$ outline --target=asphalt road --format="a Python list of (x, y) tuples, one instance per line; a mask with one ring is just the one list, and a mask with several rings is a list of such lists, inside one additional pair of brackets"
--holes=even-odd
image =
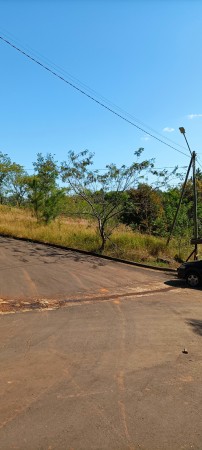
[[(59, 302), (80, 299), (96, 297), (104, 297), (116, 294), (128, 293), (132, 293), (154, 289), (159, 289), (168, 288), (164, 283), (166, 275), (156, 271), (147, 270), (132, 266), (78, 253), (72, 251), (62, 250), (49, 246), (20, 241), (8, 238), (0, 237), (0, 310), (6, 310), (29, 307), (39, 307), (39, 300), (41, 306), (55, 306)], [(167, 275), (168, 280), (171, 275)], [(8, 298), (9, 302), (5, 302)], [(44, 302), (48, 299), (48, 303)]]
[[(110, 277), (117, 272), (107, 261), (105, 266), (96, 266), (95, 273), (105, 268), (109, 275), (106, 289), (115, 290), (113, 295), (96, 296), (94, 292), (103, 286), (104, 272), (99, 276), (102, 283), (94, 282), (92, 298), (84, 296), (77, 301), (66, 302), (63, 306), (53, 310), (39, 309), (33, 311), (1, 314), (0, 319), (1, 340), (0, 345), (0, 449), (5, 450), (15, 449), (22, 450), (156, 450), (202, 449), (202, 361), (201, 350), (202, 328), (202, 306), (201, 290), (189, 290), (181, 283), (160, 273), (141, 269), (141, 278), (139, 269), (123, 266), (117, 269), (127, 288), (125, 294), (119, 278), (115, 287)], [(73, 264), (93, 266), (92, 260), (76, 262), (73, 257)], [(144, 291), (144, 278), (151, 289)], [(49, 266), (40, 260), (40, 269), (42, 277), (42, 267)], [(132, 293), (131, 278), (136, 285)], [(85, 285), (81, 293), (85, 293), (89, 289)], [(82, 271), (81, 279), (85, 282), (85, 275)], [(187, 354), (181, 352), (185, 348), (189, 350)], [(16, 274), (14, 268), (9, 273)], [(61, 265), (66, 264), (62, 258)], [(73, 287), (70, 293), (75, 294)]]

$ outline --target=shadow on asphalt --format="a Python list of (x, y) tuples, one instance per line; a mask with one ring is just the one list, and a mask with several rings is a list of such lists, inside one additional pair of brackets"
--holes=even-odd
[[(92, 268), (95, 269), (100, 266), (105, 266), (108, 262), (104, 260), (101, 260), (95, 256), (88, 255), (77, 252), (73, 250), (67, 249), (60, 249), (47, 246), (49, 245), (37, 244), (29, 242), (20, 241), (22, 245), (21, 248), (16, 249), (16, 241), (12, 243), (12, 238), (6, 238), (1, 237), (1, 241), (4, 245), (4, 248), (9, 250), (15, 258), (16, 256), (19, 260), (23, 262), (27, 262), (29, 261), (25, 258), (32, 257), (36, 258), (45, 264), (55, 263), (66, 259), (72, 260), (76, 262), (85, 263), (88, 261), (89, 263), (93, 264)], [(43, 258), (48, 258), (52, 259), (49, 261), (43, 260)], [(27, 245), (23, 249), (23, 244)]]
[(198, 334), (198, 335), (202, 336), (202, 320), (193, 319), (189, 319), (185, 322), (193, 328), (194, 333)]
[(188, 286), (185, 280), (181, 280), (177, 278), (174, 279), (165, 281), (164, 284), (172, 287), (185, 289), (185, 288), (190, 290), (190, 292), (194, 290), (196, 291), (200, 291), (202, 290), (202, 286), (198, 287), (192, 288)]
[(177, 288), (183, 288), (181, 289), (187, 288), (187, 284), (186, 284), (185, 280), (181, 280), (176, 278), (177, 279), (168, 280), (164, 282), (165, 285)]

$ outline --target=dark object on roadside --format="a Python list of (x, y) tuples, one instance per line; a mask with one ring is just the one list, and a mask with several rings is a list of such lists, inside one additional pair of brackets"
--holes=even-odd
[(168, 264), (171, 264), (172, 262), (172, 260), (165, 259), (158, 257), (157, 260), (157, 262)]
[(178, 274), (178, 278), (182, 279), (186, 279), (187, 284), (191, 287), (197, 287), (202, 284), (202, 260), (198, 260), (196, 261), (188, 262), (184, 262), (177, 270)]
[(178, 255), (177, 254), (174, 256), (174, 260), (179, 263), (183, 263), (183, 259)]
[(187, 354), (188, 354), (188, 351), (185, 347), (183, 351), (182, 352), (182, 353)]

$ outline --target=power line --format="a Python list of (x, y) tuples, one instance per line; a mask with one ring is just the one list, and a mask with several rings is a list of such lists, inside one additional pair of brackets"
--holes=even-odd
[[(177, 171), (179, 169), (186, 169), (189, 167), (187, 166), (182, 166), (174, 165), (176, 166), (171, 166), (157, 167), (153, 167), (152, 170), (161, 170), (172, 169), (176, 169), (177, 167)], [(24, 165), (22, 165), (23, 169), (26, 171), (33, 171), (35, 170), (33, 166), (33, 168), (28, 168)], [(94, 170), (101, 171), (106, 171), (107, 169), (107, 167), (103, 168), (98, 168)], [(7, 151), (4, 149), (0, 149), (0, 153), (5, 152)], [(197, 160), (199, 164), (200, 165), (199, 161)], [(128, 167), (129, 166), (125, 167), (128, 168)], [(19, 165), (21, 165), (20, 163)]]
[[(152, 167), (152, 170), (161, 170), (172, 169), (176, 169), (177, 167), (177, 171), (179, 169), (187, 169), (188, 166), (179, 166), (175, 165), (177, 166), (161, 167)], [(105, 171), (108, 169), (106, 168), (99, 168), (95, 170), (99, 171)], [(32, 169), (28, 169), (26, 170), (30, 170)]]
[(118, 113), (111, 108), (107, 106), (103, 103), (77, 86), (71, 82), (67, 80), (62, 76), (57, 73), (51, 69), (46, 65), (42, 63), (15, 45), (13, 44), (2, 36), (0, 36), (0, 39), (13, 48), (34, 62), (39, 65), (46, 70), (75, 89), (76, 90), (104, 108), (123, 120), (146, 134), (151, 137), (172, 149), (182, 154), (187, 157), (189, 157), (189, 155), (185, 153), (171, 145), (167, 143), (161, 139), (155, 136), (141, 127), (139, 126), (122, 115)]
[[(187, 169), (188, 166), (167, 166), (165, 167), (153, 167), (152, 170), (158, 170), (175, 169)], [(98, 168), (94, 170), (101, 171), (105, 171), (107, 170), (106, 166), (105, 168)], [(24, 165), (23, 167), (24, 169), (28, 171), (36, 170), (33, 168), (26, 168)]]
[(84, 88), (90, 92), (94, 95), (103, 100), (113, 107), (114, 107), (122, 113), (141, 125), (159, 136), (167, 141), (171, 142), (172, 144), (176, 145), (184, 150), (188, 150), (185, 147), (180, 144), (177, 143), (171, 139), (163, 135), (135, 117), (135, 116), (121, 108), (114, 103), (110, 101), (105, 97), (98, 93), (98, 92), (91, 88), (86, 84), (82, 82), (77, 78), (76, 77), (71, 75), (70, 73), (60, 66), (52, 62), (49, 58), (45, 57), (39, 52), (35, 50), (34, 50), (29, 46), (25, 46), (18, 40), (14, 37), (14, 35), (5, 30), (6, 32), (7, 33), (3, 32), (4, 36), (7, 38), (6, 34), (8, 35), (8, 39), (12, 39), (16, 46), (19, 45), (30, 54), (30, 50), (35, 57), (40, 57), (40, 59), (46, 63), (48, 63), (49, 67), (56, 69), (63, 74), (67, 75), (68, 77), (69, 78)]

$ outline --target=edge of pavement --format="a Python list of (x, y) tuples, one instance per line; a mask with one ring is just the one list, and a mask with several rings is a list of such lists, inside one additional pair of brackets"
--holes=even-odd
[(4, 234), (0, 233), (0, 237), (10, 238), (10, 239), (23, 241), (26, 242), (34, 243), (64, 250), (75, 252), (82, 254), (104, 259), (129, 265), (145, 268), (158, 271), (176, 273), (176, 269), (159, 267), (132, 261), (128, 260), (121, 259), (116, 257), (112, 257), (107, 255), (100, 255), (96, 253), (83, 250), (81, 250), (69, 247), (60, 245), (61, 244), (54, 244), (38, 240), (34, 240), (29, 238), (20, 237), (16, 237), (6, 234)]

